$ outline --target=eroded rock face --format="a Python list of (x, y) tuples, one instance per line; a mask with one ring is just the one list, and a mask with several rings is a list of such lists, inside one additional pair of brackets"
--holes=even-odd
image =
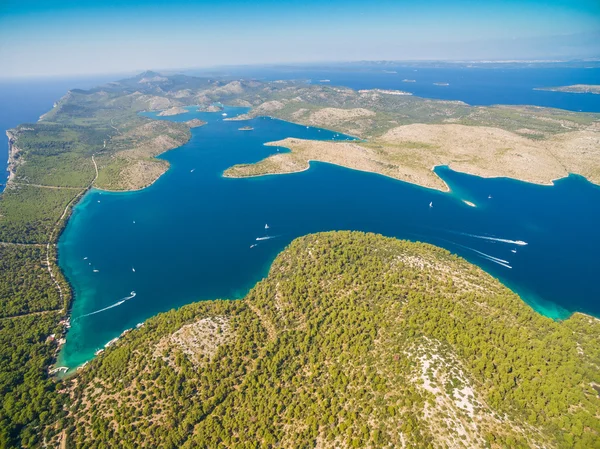
[(173, 107), (159, 113), (158, 116), (171, 116), (183, 114), (187, 112), (187, 110), (181, 107)]
[(162, 338), (157, 345), (154, 353), (154, 357), (161, 357), (170, 364), (175, 366), (173, 358), (176, 351), (180, 351), (184, 353), (194, 365), (199, 365), (204, 361), (210, 361), (217, 351), (220, 346), (231, 340), (233, 334), (229, 322), (230, 318), (225, 316), (219, 316), (215, 317), (205, 318), (184, 326), (171, 335)]

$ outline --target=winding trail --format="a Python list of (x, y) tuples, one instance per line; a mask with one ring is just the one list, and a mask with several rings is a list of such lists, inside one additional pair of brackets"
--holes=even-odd
[(60, 190), (64, 189), (67, 190), (80, 190), (80, 187), (57, 186), (45, 185), (27, 183), (17, 182), (13, 182), (12, 185), (18, 185), (35, 187), (42, 188)]
[(61, 308), (56, 308), (58, 309), (52, 309), (40, 311), (24, 313), (13, 315), (2, 317), (0, 317), (0, 321), (5, 320), (30, 316), (43, 315), (51, 313), (55, 313), (60, 312), (64, 309)]

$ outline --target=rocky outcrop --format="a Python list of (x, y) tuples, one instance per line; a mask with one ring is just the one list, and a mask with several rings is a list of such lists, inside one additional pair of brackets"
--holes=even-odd
[(8, 138), (8, 157), (7, 170), (9, 173), (7, 184), (14, 179), (17, 167), (19, 163), (19, 149), (16, 145), (16, 135), (14, 130), (7, 130), (6, 134)]

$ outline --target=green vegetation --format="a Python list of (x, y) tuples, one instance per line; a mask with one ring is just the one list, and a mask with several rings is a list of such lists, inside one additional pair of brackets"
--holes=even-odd
[[(296, 240), (275, 260), (268, 278), (257, 285), (244, 300), (234, 302), (212, 301), (197, 303), (154, 317), (89, 364), (73, 385), (67, 438), (72, 447), (344, 447), (445, 447), (597, 447), (600, 442), (599, 401), (593, 385), (600, 381), (599, 321), (579, 314), (560, 324), (537, 314), (496, 280), (463, 260), (439, 248), (360, 233), (340, 232), (310, 235)], [(191, 357), (189, 342), (176, 337), (180, 328), (208, 320), (229, 324), (215, 326), (215, 333), (227, 332), (218, 349), (209, 353), (204, 346), (214, 339), (207, 338), (195, 350), (199, 357)]]
[[(296, 240), (275, 262), (268, 279), (258, 284), (242, 302), (213, 301), (194, 304), (153, 318), (94, 361), (72, 381), (62, 382), (50, 377), (71, 299), (70, 289), (56, 264), (56, 243), (73, 206), (91, 185), (114, 189), (138, 188), (157, 178), (166, 166), (154, 156), (184, 143), (190, 137), (189, 124), (149, 120), (137, 112), (198, 104), (205, 108), (215, 102), (256, 108), (249, 115), (263, 114), (307, 124), (326, 108), (368, 109), (369, 115), (327, 123), (330, 129), (364, 137), (377, 136), (403, 123), (449, 123), (487, 124), (541, 138), (570, 129), (580, 129), (599, 119), (597, 115), (536, 108), (473, 108), (462, 103), (366, 93), (294, 82), (223, 81), (148, 73), (86, 91), (70, 90), (39, 123), (22, 125), (10, 131), (12, 179), (0, 198), (0, 448), (46, 447), (57, 442), (62, 431), (68, 435), (69, 447), (281, 447), (328, 446), (358, 447), (407, 446), (524, 447), (538, 444), (550, 447), (598, 447), (599, 328), (597, 320), (577, 314), (561, 324), (536, 315), (519, 298), (479, 270), (443, 250), (357, 233), (320, 234)], [(409, 149), (422, 149), (422, 143), (408, 144)], [(188, 333), (204, 336), (193, 343)]]
[(41, 447), (42, 440), (41, 427), (54, 422), (65, 413), (62, 408), (63, 398), (57, 393), (58, 385), (48, 377), (47, 368), (54, 356), (55, 346), (47, 337), (60, 331), (57, 325), (57, 313), (50, 312), (14, 318), (0, 318), (0, 395), (2, 399), (2, 406), (0, 410), (0, 448), (21, 447)]
[[(57, 392), (58, 384), (47, 374), (58, 350), (57, 342), (66, 330), (59, 322), (69, 309), (71, 297), (70, 288), (56, 264), (56, 242), (74, 204), (87, 191), (97, 173), (91, 156), (101, 160), (111, 160), (115, 154), (128, 154), (128, 164), (134, 164), (139, 159), (148, 160), (148, 154), (135, 154), (136, 148), (144, 147), (156, 151), (181, 145), (190, 137), (188, 125), (163, 123), (153, 126), (153, 121), (138, 116), (137, 112), (149, 108), (149, 103), (167, 99), (145, 94), (129, 92), (125, 86), (111, 91), (70, 91), (39, 123), (22, 125), (8, 132), (11, 143), (10, 166), (13, 175), (0, 199), (0, 393), (3, 399), (0, 414), (0, 447), (31, 447), (42, 445), (40, 428), (60, 417), (64, 397)], [(118, 179), (124, 174), (111, 171), (105, 179)]]
[(46, 248), (39, 246), (0, 245), (0, 317), (13, 316), (48, 310), (55, 310), (63, 307), (57, 290), (43, 261), (46, 255)]

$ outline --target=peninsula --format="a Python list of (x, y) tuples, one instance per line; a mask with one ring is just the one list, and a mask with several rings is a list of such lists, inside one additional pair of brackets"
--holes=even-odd
[[(244, 299), (237, 301), (202, 301), (149, 319), (142, 328), (132, 330), (104, 351), (64, 387), (68, 393), (63, 420), (69, 424), (68, 442), (76, 447), (118, 447), (121, 440), (135, 447), (243, 447), (248, 440), (260, 447), (350, 447), (535, 447), (594, 447), (599, 443), (598, 400), (597, 337), (600, 333), (600, 321), (578, 314), (560, 323), (538, 315), (517, 296), (488, 274), (446, 251), (426, 244), (412, 243), (354, 231), (313, 234), (296, 240), (273, 262), (268, 277), (253, 288)], [(49, 426), (41, 430), (50, 442), (58, 444), (57, 428)]]

